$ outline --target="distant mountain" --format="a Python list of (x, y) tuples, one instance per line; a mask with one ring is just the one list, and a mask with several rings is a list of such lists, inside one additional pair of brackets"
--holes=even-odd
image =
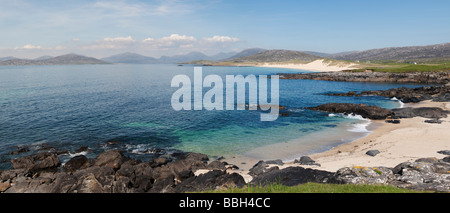
[(0, 57), (0, 61), (12, 60), (17, 59), (19, 58), (17, 58), (12, 56), (9, 56), (5, 57)]
[(259, 53), (265, 51), (266, 51), (266, 49), (256, 48), (249, 48), (251, 49), (246, 49), (234, 55), (227, 58), (223, 59), (223, 61), (231, 60), (247, 56)]
[(322, 57), (317, 56), (302, 52), (289, 50), (267, 50), (262, 52), (251, 55), (238, 58), (230, 60), (228, 60), (235, 63), (258, 62), (276, 62), (297, 61), (301, 61), (308, 62), (313, 61), (317, 59), (321, 59)]
[(49, 56), (47, 55), (45, 56), (41, 56), (37, 58), (33, 59), (36, 60), (43, 60), (53, 58), (53, 56)]
[(235, 52), (230, 52), (224, 53), (226, 52), (220, 52), (220, 53), (210, 56), (210, 60), (214, 61), (218, 61), (226, 59), (231, 57), (235, 55), (237, 53)]
[(327, 53), (318, 52), (312, 51), (302, 51), (302, 52), (317, 56), (322, 57), (327, 57), (333, 54)]
[(124, 53), (115, 55), (108, 57), (100, 59), (107, 62), (116, 63), (137, 64), (154, 64), (159, 63), (159, 60), (155, 58), (141, 55), (136, 53), (132, 53), (126, 52), (128, 53)]
[(443, 58), (450, 58), (450, 43), (441, 44), (422, 46), (396, 47), (383, 48), (367, 50), (363, 51), (357, 51), (348, 53), (334, 54), (327, 57), (340, 60), (351, 60), (355, 61), (357, 60), (364, 61), (373, 60), (371, 61), (381, 60), (385, 60), (408, 61), (418, 59)]
[(211, 60), (211, 57), (208, 56), (200, 52), (190, 52), (190, 53), (183, 55), (167, 56), (163, 56), (159, 58), (160, 63), (177, 63), (190, 61), (197, 60)]
[(82, 64), (106, 64), (109, 62), (102, 61), (95, 58), (83, 56), (75, 54), (67, 54), (65, 55), (49, 58), (42, 60), (19, 59), (14, 59), (2, 61), (0, 61), (0, 65), (12, 65), (10, 66), (19, 65), (61, 65)]

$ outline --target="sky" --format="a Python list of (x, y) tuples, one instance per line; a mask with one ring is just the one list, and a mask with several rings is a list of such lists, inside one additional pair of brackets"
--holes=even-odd
[(430, 0), (426, 1), (408, 0), (389, 1), (385, 0), (334, 0), (279, 0), (275, 1), (261, 0), (150, 0), (146, 1), (130, 0), (64, 0), (0, 0), (0, 57), (11, 56), (26, 58), (33, 58), (45, 55), (55, 56), (70, 53), (75, 53), (95, 57), (104, 57), (125, 52), (134, 52), (153, 57), (168, 56), (198, 51), (210, 55), (225, 52), (239, 51), (248, 48), (283, 49), (332, 53), (388, 47), (426, 45), (450, 42), (450, 0)]

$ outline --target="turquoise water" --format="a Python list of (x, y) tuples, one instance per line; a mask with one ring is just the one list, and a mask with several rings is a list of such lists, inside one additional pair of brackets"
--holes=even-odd
[[(171, 88), (170, 83), (174, 75), (183, 74), (193, 77), (193, 66), (159, 65), (75, 65), (71, 66), (36, 66), (0, 67), (0, 161), (3, 168), (7, 167), (10, 158), (17, 157), (7, 154), (18, 147), (45, 144), (60, 149), (68, 150), (72, 153), (82, 145), (87, 145), (97, 153), (109, 147), (105, 143), (112, 140), (120, 142), (118, 147), (130, 153), (144, 157), (151, 148), (165, 148), (199, 152), (214, 156), (245, 153), (255, 148), (276, 143), (280, 143), (307, 136), (312, 133), (332, 131), (346, 123), (349, 130), (367, 121), (339, 116), (330, 117), (325, 113), (310, 111), (303, 108), (331, 102), (343, 102), (375, 104), (388, 108), (399, 107), (399, 102), (380, 97), (336, 97), (323, 95), (329, 92), (342, 92), (387, 89), (401, 86), (416, 87), (420, 85), (314, 81), (310, 80), (280, 80), (280, 104), (288, 108), (279, 112), (289, 116), (281, 116), (274, 122), (260, 122), (260, 111), (205, 111), (174, 111), (171, 106), (171, 96), (179, 88)], [(203, 75), (216, 74), (225, 79), (225, 75), (274, 74), (282, 72), (300, 72), (296, 70), (250, 67), (203, 67)], [(364, 128), (357, 131), (365, 132)]]

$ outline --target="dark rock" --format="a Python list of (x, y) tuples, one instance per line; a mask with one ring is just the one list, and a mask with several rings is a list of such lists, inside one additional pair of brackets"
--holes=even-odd
[(450, 156), (448, 157), (446, 157), (442, 159), (442, 162), (450, 163)]
[(297, 159), (293, 161), (295, 162), (293, 163), (298, 163), (302, 165), (314, 165), (319, 166), (321, 165), (317, 163), (312, 159), (308, 156), (302, 156), (298, 161)]
[(176, 191), (179, 192), (196, 191), (213, 190), (223, 188), (237, 187), (240, 188), (246, 185), (243, 177), (236, 173), (229, 174), (224, 171), (214, 170), (207, 173), (198, 176), (194, 176), (182, 182), (175, 187)]
[(209, 163), (206, 167), (207, 169), (214, 170), (226, 170), (225, 163), (221, 162), (216, 160), (217, 161), (213, 161)]
[(278, 160), (270, 160), (265, 162), (268, 164), (273, 164), (280, 165), (280, 166), (284, 165), (283, 161), (280, 159), (276, 159)]
[(450, 102), (450, 93), (442, 93), (444, 94), (440, 94), (436, 96), (431, 100), (434, 102)]
[(257, 176), (251, 181), (251, 185), (260, 185), (265, 186), (269, 184), (280, 184), (288, 186), (293, 186), (304, 183), (311, 182), (321, 183), (330, 182), (329, 178), (333, 176), (333, 173), (325, 171), (318, 170), (314, 170), (309, 168), (295, 167), (290, 167), (280, 170), (275, 170), (264, 173)]
[(257, 176), (270, 171), (278, 170), (280, 168), (276, 166), (274, 167), (270, 167), (269, 169), (269, 165), (266, 162), (262, 161), (260, 161), (257, 163), (250, 169), (248, 174), (252, 176)]
[(66, 171), (73, 172), (77, 170), (86, 168), (90, 166), (90, 165), (89, 161), (87, 157), (83, 155), (78, 155), (80, 156), (76, 156), (70, 159), (63, 167), (65, 170)]
[(153, 167), (159, 167), (163, 165), (165, 165), (170, 162), (170, 160), (166, 158), (162, 157), (158, 157), (160, 158), (153, 159), (152, 163), (150, 164), (152, 168)]
[(107, 166), (113, 169), (113, 170), (117, 170), (120, 168), (121, 164), (128, 160), (128, 158), (124, 156), (122, 152), (119, 150), (110, 150), (101, 154), (94, 159), (94, 166), (98, 166), (100, 167)]
[(326, 104), (320, 105), (316, 107), (311, 107), (307, 108), (307, 109), (319, 111), (323, 111), (333, 113), (355, 114), (360, 115), (364, 118), (375, 119), (373, 120), (385, 119), (390, 116), (394, 115), (395, 114), (391, 110), (382, 108), (378, 106), (372, 105), (359, 104), (345, 103), (330, 103)]
[(386, 120), (385, 122), (387, 123), (396, 124), (400, 124), (400, 120)]
[(438, 118), (436, 119), (448, 117), (447, 116), (447, 114), (450, 113), (450, 112), (437, 107), (427, 107), (413, 108), (407, 107), (409, 108), (405, 108), (393, 109), (396, 117), (402, 118), (422, 117), (427, 118)]
[(52, 182), (52, 186), (51, 193), (72, 193), (76, 189), (78, 181), (77, 181), (76, 177), (67, 173), (57, 173), (56, 176), (55, 180)]
[(219, 160), (224, 160), (226, 158), (223, 156), (221, 156), (216, 159), (216, 160), (221, 161)]
[(438, 151), (437, 153), (445, 155), (450, 155), (450, 150), (440, 150), (442, 151)]
[(60, 165), (60, 163), (59, 159), (55, 153), (43, 152), (45, 153), (40, 153), (30, 156), (26, 156), (19, 158), (10, 160), (14, 169), (25, 169), (32, 173), (38, 172), (43, 170), (54, 169)]
[(280, 73), (280, 79), (305, 79), (318, 80), (333, 81), (356, 82), (380, 82), (403, 83), (416, 83), (439, 84), (446, 84), (450, 82), (449, 75), (449, 71), (435, 72), (422, 72), (400, 73), (376, 72), (361, 72), (343, 71), (338, 72), (330, 72), (308, 73), (296, 74), (298, 73)]
[(18, 149), (9, 153), (11, 155), (15, 155), (23, 153), (28, 152), (30, 151), (28, 147), (18, 147)]
[(365, 153), (365, 154), (373, 157), (380, 153), (380, 151), (378, 150), (370, 150)]
[(173, 175), (169, 175), (169, 176), (163, 179), (157, 180), (154, 182), (152, 187), (149, 191), (149, 192), (156, 193), (172, 193), (176, 191), (173, 189), (175, 186), (175, 176)]
[(441, 124), (443, 121), (439, 119), (429, 119), (431, 120), (426, 120), (423, 122), (428, 123), (437, 124)]

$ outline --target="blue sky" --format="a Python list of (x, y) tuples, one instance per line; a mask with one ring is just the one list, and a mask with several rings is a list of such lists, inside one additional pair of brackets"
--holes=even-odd
[(272, 49), (306, 50), (333, 53), (347, 51), (397, 46), (425, 45), (450, 42), (450, 1), (417, 1), (413, 0), (405, 1), (360, 1), (350, 0), (332, 1), (328, 0), (316, 1), (306, 1), (294, 0), (290, 1), (218, 0), (169, 1), (153, 0), (149, 1), (125, 0), (69, 1), (49, 0), (30, 1), (24, 0), (14, 1), (0, 0), (0, 57), (11, 55), (18, 57), (36, 57), (42, 55), (55, 55), (73, 52), (97, 57), (101, 57), (123, 52), (136, 52), (151, 56), (183, 54), (192, 51), (199, 51), (209, 54), (221, 52), (238, 51), (246, 48), (257, 47)]

